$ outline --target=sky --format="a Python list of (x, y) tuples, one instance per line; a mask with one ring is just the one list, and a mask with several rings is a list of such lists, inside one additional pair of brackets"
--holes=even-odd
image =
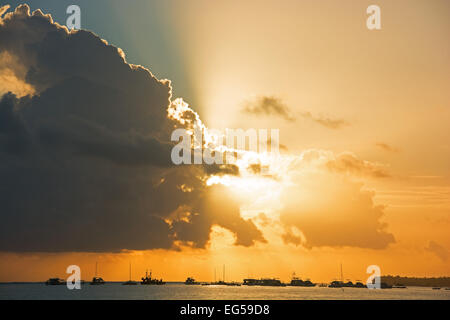
[[(104, 280), (126, 280), (130, 261), (136, 280), (149, 268), (160, 278), (182, 281), (189, 276), (208, 282), (226, 266), (226, 280), (240, 281), (245, 277), (279, 277), (287, 282), (292, 273), (324, 283), (338, 277), (342, 262), (345, 278), (366, 280), (368, 265), (379, 265), (382, 273), (410, 276), (448, 276), (450, 272), (450, 150), (448, 125), (450, 121), (450, 4), (446, 0), (420, 1), (245, 1), (80, 1), (82, 32), (70, 32), (61, 26), (67, 21), (66, 7), (74, 1), (40, 1), (30, 1), (14, 14), (2, 15), (0, 26), (0, 164), (1, 191), (0, 281), (41, 281), (53, 276), (65, 277), (65, 269), (72, 263), (80, 266), (84, 280), (93, 276), (96, 261)], [(243, 152), (243, 160), (228, 166), (187, 165), (175, 166), (170, 163), (171, 129), (195, 124), (207, 133), (215, 129), (236, 128), (279, 129), (281, 156), (275, 159)], [(381, 30), (368, 30), (366, 7), (376, 3), (381, 9)], [(8, 12), (12, 12), (23, 1), (10, 1)], [(166, 109), (183, 110), (172, 118)], [(53, 18), (33, 12), (38, 8)], [(267, 168), (269, 174), (261, 174), (261, 167)]]

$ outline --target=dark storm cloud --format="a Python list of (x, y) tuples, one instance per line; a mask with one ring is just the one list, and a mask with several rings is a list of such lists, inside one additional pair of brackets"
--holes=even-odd
[[(201, 166), (173, 166), (170, 160), (170, 132), (174, 125), (166, 118), (171, 96), (170, 81), (157, 79), (145, 68), (128, 64), (122, 51), (87, 31), (70, 32), (52, 21), (51, 17), (38, 11), (30, 15), (28, 6), (17, 7), (14, 13), (7, 13), (0, 21), (0, 56), (5, 52), (21, 65), (11, 67), (17, 79), (33, 87), (36, 93), (32, 96), (17, 97), (14, 92), (4, 95), (0, 101), (0, 251), (118, 251), (123, 249), (140, 250), (156, 248), (176, 249), (175, 241), (184, 241), (196, 247), (205, 247), (213, 224), (227, 228), (237, 236), (236, 245), (251, 245), (255, 241), (265, 241), (252, 222), (242, 219), (237, 211), (238, 205), (229, 197), (216, 195), (211, 201), (212, 188), (206, 187), (204, 177), (210, 173)], [(238, 174), (235, 168), (211, 168), (209, 172), (225, 174)], [(192, 213), (191, 219), (173, 218), (173, 212)], [(230, 209), (215, 210), (211, 203)]]

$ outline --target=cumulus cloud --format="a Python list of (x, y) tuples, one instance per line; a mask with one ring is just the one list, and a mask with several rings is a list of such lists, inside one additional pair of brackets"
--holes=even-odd
[(27, 71), (17, 59), (6, 52), (3, 52), (0, 56), (0, 96), (8, 92), (13, 92), (20, 97), (31, 94), (34, 94), (35, 90), (31, 85), (25, 82), (26, 71)]
[[(395, 241), (394, 236), (386, 231), (387, 225), (381, 222), (384, 207), (373, 204), (373, 193), (362, 191), (360, 185), (344, 180), (337, 179), (333, 181), (328, 178), (324, 179), (314, 176), (315, 180), (322, 183), (307, 182), (308, 187), (307, 191), (300, 187), (292, 187), (288, 194), (292, 197), (291, 201), (285, 199), (286, 206), (281, 214), (281, 222), (287, 227), (295, 227), (303, 233), (306, 240), (302, 243), (306, 248), (328, 246), (347, 246), (377, 249), (383, 249)], [(291, 233), (287, 231), (285, 239), (292, 243), (293, 237)], [(297, 200), (292, 196), (297, 193)], [(320, 193), (320, 199), (316, 198)]]
[[(324, 165), (335, 160), (331, 152), (316, 150), (304, 151), (301, 156), (292, 161), (288, 167), (290, 180), (287, 188), (283, 190), (281, 200), (283, 207), (280, 213), (280, 220), (286, 231), (283, 237), (285, 242), (297, 245), (301, 244), (307, 248), (329, 246), (337, 247), (344, 246), (378, 249), (386, 248), (390, 243), (396, 242), (394, 236), (387, 231), (387, 224), (383, 223), (384, 207), (380, 205), (376, 205), (373, 200), (374, 193), (364, 190), (362, 184), (354, 180), (345, 172), (340, 171), (336, 173), (323, 169)], [(291, 230), (298, 230), (302, 236), (296, 234)]]
[[(24, 5), (0, 18), (0, 74), (0, 79), (8, 79), (8, 83), (0, 85), (0, 204), (0, 251), (98, 251), (141, 250), (159, 248), (179, 250), (181, 244), (199, 248), (207, 246), (213, 226), (218, 225), (231, 231), (235, 235), (236, 245), (248, 246), (267, 241), (252, 220), (242, 218), (240, 210), (261, 195), (240, 198), (230, 194), (230, 188), (219, 184), (208, 185), (206, 181), (212, 175), (241, 179), (239, 168), (236, 164), (204, 166), (173, 166), (170, 160), (170, 133), (177, 127), (192, 128), (199, 125), (199, 115), (181, 101), (173, 104), (170, 80), (158, 80), (144, 67), (128, 64), (123, 51), (87, 31), (69, 31), (38, 10), (30, 14), (28, 6)], [(367, 192), (352, 177), (387, 177), (384, 166), (360, 159), (352, 154), (335, 155), (330, 152), (310, 150), (298, 156), (284, 154), (276, 165), (274, 185), (290, 180), (280, 192), (279, 221), (286, 231), (283, 238), (286, 242), (307, 247), (322, 246), (351, 246), (380, 249), (395, 241), (382, 220), (384, 208), (373, 203), (373, 193)], [(277, 115), (291, 122), (295, 119), (288, 108), (276, 98), (263, 97), (247, 107), (249, 113)], [(257, 162), (241, 168), (246, 175), (261, 176), (263, 169), (272, 175), (270, 164)], [(324, 125), (338, 129), (339, 123), (309, 116), (302, 115)], [(261, 214), (255, 219), (263, 221), (265, 216)], [(269, 187), (262, 192), (273, 193)]]
[(0, 99), (0, 218), (0, 251), (116, 251), (124, 249), (142, 250), (155, 248), (176, 249), (180, 241), (196, 247), (204, 247), (207, 243), (212, 226), (217, 224), (235, 233), (237, 245), (250, 246), (256, 241), (265, 241), (261, 233), (251, 221), (240, 218), (238, 202), (224, 193), (218, 196), (213, 187), (206, 187), (205, 178), (210, 174), (238, 174), (238, 169), (231, 167), (173, 166), (170, 160), (170, 133), (178, 124), (166, 116), (171, 100), (171, 81), (156, 79), (149, 70), (126, 62), (124, 52), (88, 31), (69, 31), (38, 10), (31, 14), (27, 5), (21, 5), (13, 12), (5, 13), (7, 8), (3, 7), (0, 11), (4, 15), (0, 20), (0, 57), (11, 62), (5, 68), (0, 62), (0, 79), (11, 79), (1, 90), (8, 91)]

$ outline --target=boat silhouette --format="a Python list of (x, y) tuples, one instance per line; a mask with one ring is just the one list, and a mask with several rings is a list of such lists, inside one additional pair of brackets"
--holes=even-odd
[(66, 281), (62, 279), (58, 278), (52, 278), (48, 279), (45, 283), (47, 285), (66, 285)]
[(288, 285), (291, 286), (308, 287), (312, 287), (316, 286), (316, 284), (311, 282), (309, 279), (305, 280), (299, 279), (301, 278), (296, 277), (295, 272), (294, 272), (292, 276), (291, 281)]
[(287, 285), (283, 283), (278, 279), (274, 278), (273, 278), (251, 279), (247, 278), (248, 279), (244, 279), (243, 285), (250, 286), (272, 286), (283, 287)]
[(145, 277), (142, 277), (141, 285), (164, 285), (167, 283), (162, 280), (163, 279), (158, 279), (152, 278), (152, 272), (148, 273), (148, 271), (146, 271)]
[(137, 282), (132, 280), (131, 277), (131, 264), (130, 262), (129, 269), (129, 280), (121, 284), (124, 285), (137, 285)]
[(98, 269), (98, 265), (96, 261), (96, 264), (95, 275), (90, 283), (90, 285), (104, 285), (105, 283), (105, 281), (100, 277), (98, 277), (97, 273)]
[(199, 285), (202, 283), (197, 282), (193, 277), (188, 277), (185, 282), (185, 285)]

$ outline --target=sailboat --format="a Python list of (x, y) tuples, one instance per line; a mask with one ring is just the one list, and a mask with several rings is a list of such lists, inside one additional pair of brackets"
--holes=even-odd
[(342, 264), (341, 262), (340, 269), (340, 273), (341, 279), (340, 281), (336, 280), (332, 281), (328, 287), (333, 288), (343, 288), (344, 286), (344, 280), (343, 275)]
[(97, 276), (97, 273), (98, 265), (96, 261), (96, 265), (95, 276), (94, 275), (93, 279), (90, 283), (90, 285), (101, 285), (105, 284), (105, 282), (102, 278)]
[(131, 275), (131, 262), (129, 265), (129, 280), (123, 283), (122, 285), (137, 285), (138, 283), (139, 282), (133, 281), (132, 282)]
[(223, 279), (218, 281), (219, 282), (215, 282), (215, 285), (226, 285), (225, 278), (225, 265), (223, 265)]

